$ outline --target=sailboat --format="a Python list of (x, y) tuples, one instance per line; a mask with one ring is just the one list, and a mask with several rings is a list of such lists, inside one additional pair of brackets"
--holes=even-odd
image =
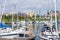
[(59, 35), (57, 29), (57, 25), (56, 14), (55, 15), (55, 21), (53, 23), (52, 18), (52, 14), (50, 15), (51, 17), (51, 21), (47, 23), (45, 23), (43, 28), (42, 28), (40, 33), (39, 36), (41, 39), (46, 40), (51, 40), (49, 39), (53, 40), (57, 40), (59, 36), (57, 35)]
[[(13, 39), (15, 39), (26, 40), (24, 39), (28, 40), (33, 39), (35, 36), (33, 32), (34, 31), (29, 30), (29, 26), (25, 26), (25, 25), (19, 28), (18, 29), (19, 26), (17, 24), (17, 27), (14, 31), (14, 28), (13, 23), (14, 25), (13, 18), (13, 13), (12, 16), (12, 28), (6, 28), (2, 29), (2, 27), (0, 33), (0, 38)], [(19, 23), (18, 20), (18, 18), (17, 19), (17, 23)], [(5, 0), (5, 4), (6, 4), (6, 0)], [(16, 15), (18, 16), (18, 14)], [(5, 7), (5, 6), (4, 5), (4, 7)], [(4, 11), (3, 10), (3, 12), (4, 12)], [(3, 13), (2, 12), (2, 14), (3, 14)], [(24, 22), (24, 21), (23, 20), (23, 22)], [(2, 25), (3, 25), (3, 24), (2, 23)], [(2, 32), (1, 33), (1, 31), (2, 31)]]

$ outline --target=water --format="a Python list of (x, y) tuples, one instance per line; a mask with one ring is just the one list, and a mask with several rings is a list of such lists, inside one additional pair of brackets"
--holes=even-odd
[[(39, 23), (35, 23), (35, 33), (36, 37), (33, 39), (38, 40), (42, 40), (38, 37), (40, 32), (41, 32), (41, 28), (42, 28), (44, 23), (37, 22)], [(57, 26), (59, 32), (60, 30), (60, 22), (57, 22)]]
[(41, 39), (37, 36), (33, 39), (38, 40), (39, 40)]
[(39, 36), (38, 38), (40, 31), (41, 33), (41, 30), (43, 23), (37, 22), (39, 23), (35, 23), (35, 31), (34, 29), (35, 33), (35, 36), (36, 34), (35, 40), (40, 40)]

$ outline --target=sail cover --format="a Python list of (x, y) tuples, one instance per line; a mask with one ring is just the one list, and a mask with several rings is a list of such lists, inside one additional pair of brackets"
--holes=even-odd
[(0, 28), (11, 28), (13, 26), (11, 25), (6, 25), (1, 22), (0, 23)]

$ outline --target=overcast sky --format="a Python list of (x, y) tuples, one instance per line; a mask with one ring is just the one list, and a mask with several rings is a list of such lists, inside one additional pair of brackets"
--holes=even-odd
[[(24, 12), (26, 10), (32, 10), (36, 11), (40, 10), (42, 14), (43, 13), (46, 14), (47, 10), (52, 10), (50, 9), (54, 10), (55, 6), (54, 8), (54, 1), (52, 0), (6, 0), (5, 11), (6, 12), (10, 12), (12, 9), (11, 4), (14, 4), (16, 8), (17, 11), (20, 12)], [(57, 10), (60, 10), (59, 6), (58, 5), (60, 4), (60, 0), (57, 0)], [(0, 11), (1, 9), (1, 4), (5, 3), (4, 2), (4, 0), (0, 0)]]
[(60, 10), (60, 0), (57, 0), (56, 3), (56, 8), (59, 12)]

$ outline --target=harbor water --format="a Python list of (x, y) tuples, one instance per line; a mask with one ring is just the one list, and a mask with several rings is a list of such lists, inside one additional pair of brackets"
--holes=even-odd
[(36, 35), (34, 39), (35, 40), (40, 40), (39, 36), (39, 32), (40, 33), (44, 23), (42, 22), (43, 23), (39, 22), (37, 23), (35, 23), (35, 35)]
[[(41, 32), (41, 30), (44, 24), (42, 21), (42, 23), (41, 22), (35, 23), (35, 36), (36, 34), (35, 40), (44, 40), (38, 37), (40, 32)], [(60, 30), (60, 22), (57, 22), (57, 28), (59, 32)], [(53, 40), (60, 40), (60, 39), (53, 38), (55, 39)]]
[[(44, 23), (38, 22), (39, 23), (34, 23), (34, 32), (36, 36), (35, 36), (34, 40), (42, 40), (37, 36), (39, 36), (39, 32), (40, 33)], [(21, 39), (6, 39), (0, 38), (0, 40), (23, 40)], [(60, 32), (60, 22), (56, 23), (59, 24), (57, 26), (59, 27), (57, 27)]]

